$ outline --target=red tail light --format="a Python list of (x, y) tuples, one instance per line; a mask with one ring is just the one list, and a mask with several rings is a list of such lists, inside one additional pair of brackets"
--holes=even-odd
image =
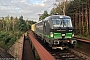
[(66, 40), (66, 42), (71, 42), (68, 40)]

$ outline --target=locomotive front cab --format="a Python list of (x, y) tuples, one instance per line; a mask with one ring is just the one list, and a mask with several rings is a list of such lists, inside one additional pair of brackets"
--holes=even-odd
[[(68, 16), (60, 16), (62, 17), (58, 16), (61, 18), (52, 18), (52, 27), (50, 31), (50, 37), (54, 38), (53, 39), (53, 46), (56, 46), (58, 49), (58, 46), (62, 46), (64, 47), (74, 45), (76, 44), (76, 40), (73, 40), (74, 35), (73, 31), (74, 29), (72, 25), (71, 18)], [(62, 47), (60, 47), (60, 48), (61, 48)]]

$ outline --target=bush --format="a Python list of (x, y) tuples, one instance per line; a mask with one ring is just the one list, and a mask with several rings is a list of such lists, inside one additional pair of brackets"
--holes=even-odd
[(9, 48), (16, 42), (16, 40), (20, 38), (20, 36), (24, 33), (20, 31), (13, 31), (5, 32), (7, 31), (3, 31), (1, 32), (0, 33), (0, 47), (1, 47), (7, 50)]

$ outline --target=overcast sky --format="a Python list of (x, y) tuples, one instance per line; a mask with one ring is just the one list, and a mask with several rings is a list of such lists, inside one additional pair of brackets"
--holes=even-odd
[[(3, 17), (10, 15), (8, 16), (19, 17), (22, 15), (24, 18), (25, 19), (32, 20), (36, 20), (37, 22), (39, 17), (38, 14), (42, 14), (46, 9), (48, 12), (50, 11), (52, 7), (54, 7), (53, 3), (55, 3), (55, 0), (0, 0), (0, 17), (4, 16)], [(59, 0), (61, 1), (63, 0)]]

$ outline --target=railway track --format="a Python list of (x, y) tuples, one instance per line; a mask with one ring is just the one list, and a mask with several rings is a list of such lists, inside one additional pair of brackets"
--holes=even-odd
[[(82, 53), (75, 50), (71, 49), (67, 49), (63, 50), (57, 49), (54, 50), (47, 46), (49, 45), (45, 44), (44, 44), (42, 40), (39, 39), (41, 38), (37, 38), (36, 36), (36, 38), (39, 42), (40, 43), (41, 43), (46, 50), (50, 53), (51, 53), (52, 56), (57, 60), (90, 60), (86, 58), (84, 54), (80, 54)], [(77, 52), (78, 52), (78, 53), (77, 54)], [(84, 56), (84, 57), (83, 58), (83, 56)]]
[(0, 54), (0, 58), (3, 58), (2, 54), (1, 56)]
[(56, 60), (84, 60), (82, 59), (69, 50), (66, 50), (62, 51), (58, 49), (57, 50), (53, 50), (49, 52), (54, 56)]

